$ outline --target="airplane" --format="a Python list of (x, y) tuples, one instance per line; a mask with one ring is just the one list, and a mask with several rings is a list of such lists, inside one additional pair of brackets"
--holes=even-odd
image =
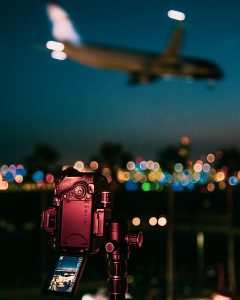
[[(184, 27), (182, 26), (178, 26), (173, 34), (173, 35), (164, 52), (160, 54), (143, 51), (124, 49), (102, 45), (86, 44), (77, 44), (64, 37), (60, 37), (58, 40), (63, 43), (64, 52), (67, 56), (69, 58), (82, 64), (96, 68), (106, 69), (129, 73), (129, 84), (140, 84), (152, 82), (159, 78), (183, 77), (188, 80), (197, 79), (204, 79), (210, 82), (223, 78), (223, 73), (219, 66), (210, 60), (191, 57), (185, 57), (180, 54), (180, 49), (182, 42)], [(50, 5), (57, 7), (52, 1)]]

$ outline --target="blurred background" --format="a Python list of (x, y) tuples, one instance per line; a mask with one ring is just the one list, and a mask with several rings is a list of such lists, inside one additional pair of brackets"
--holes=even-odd
[[(0, 52), (2, 74), (1, 83), (1, 120), (0, 181), (0, 242), (1, 248), (0, 299), (49, 299), (41, 294), (41, 288), (52, 260), (52, 253), (47, 247), (47, 239), (40, 229), (40, 217), (42, 210), (52, 203), (55, 177), (62, 169), (71, 166), (80, 171), (100, 172), (107, 177), (113, 197), (113, 208), (128, 224), (130, 229), (142, 230), (144, 234), (143, 248), (131, 251), (128, 275), (129, 293), (136, 299), (212, 298), (218, 294), (237, 299), (239, 294), (239, 237), (240, 223), (239, 216), (240, 146), (238, 129), (239, 121), (239, 19), (238, 15), (240, 4), (236, 1), (204, 1), (198, 2), (170, 1), (91, 1), (20, 1), (2, 1), (0, 24), (2, 29)], [(209, 61), (219, 67), (223, 75), (221, 79), (201, 78), (197, 80), (190, 76), (173, 76), (167, 72), (154, 81), (129, 85), (129, 74), (92, 67), (64, 58), (55, 57), (45, 46), (48, 41), (55, 40), (49, 6), (55, 4), (63, 9), (65, 18), (72, 24), (79, 44), (107, 45), (119, 49), (134, 49), (143, 53), (155, 53), (160, 56), (170, 43), (172, 34), (179, 26), (184, 26), (184, 39), (180, 42), (179, 56), (182, 62), (186, 56)], [(76, 299), (87, 293), (94, 294), (99, 288), (106, 287), (106, 263), (105, 252), (90, 256)], [(184, 20), (174, 19), (169, 13), (172, 9), (184, 13)]]

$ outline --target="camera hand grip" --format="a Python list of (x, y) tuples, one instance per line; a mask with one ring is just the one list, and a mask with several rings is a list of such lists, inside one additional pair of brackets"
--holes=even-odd
[(54, 233), (56, 229), (56, 209), (52, 207), (50, 207), (43, 211), (42, 215), (41, 226), (42, 230), (43, 230), (48, 233)]

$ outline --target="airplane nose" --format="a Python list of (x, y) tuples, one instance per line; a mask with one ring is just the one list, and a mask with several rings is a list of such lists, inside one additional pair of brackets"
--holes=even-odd
[(224, 73), (222, 69), (218, 66), (214, 66), (214, 68), (212, 68), (212, 72), (211, 73), (213, 78), (216, 79), (223, 79), (224, 75)]
[(218, 68), (218, 77), (219, 79), (223, 79), (224, 78), (224, 74), (222, 69)]
[(215, 79), (222, 79), (224, 77), (224, 73), (223, 71), (219, 66), (215, 65), (214, 65), (212, 69), (212, 74)]

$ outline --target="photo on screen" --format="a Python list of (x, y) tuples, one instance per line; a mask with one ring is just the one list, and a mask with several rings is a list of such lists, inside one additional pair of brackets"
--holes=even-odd
[(65, 293), (72, 293), (75, 286), (81, 266), (83, 263), (83, 257), (81, 256), (65, 256), (61, 255), (59, 258), (58, 262), (54, 271), (53, 275), (47, 288), (48, 292)]

